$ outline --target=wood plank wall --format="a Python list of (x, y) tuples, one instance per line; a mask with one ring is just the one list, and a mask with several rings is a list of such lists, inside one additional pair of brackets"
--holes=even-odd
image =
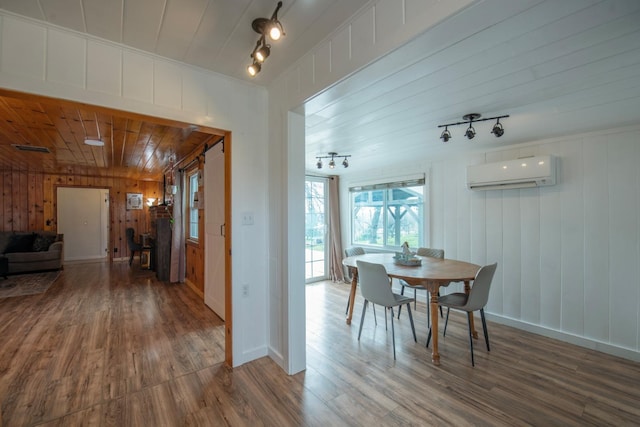
[(58, 187), (108, 188), (110, 192), (110, 231), (109, 236), (110, 258), (128, 258), (130, 254), (126, 240), (125, 229), (130, 226), (136, 230), (136, 235), (148, 232), (150, 228), (149, 208), (145, 204), (142, 210), (126, 210), (126, 193), (142, 193), (145, 200), (149, 197), (160, 198), (162, 193), (162, 182), (145, 181), (123, 178), (53, 174), (39, 172), (11, 171), (0, 171), (0, 188), (2, 188), (2, 198), (0, 202), (0, 231), (29, 231), (44, 230), (57, 231), (57, 213), (56, 196)]

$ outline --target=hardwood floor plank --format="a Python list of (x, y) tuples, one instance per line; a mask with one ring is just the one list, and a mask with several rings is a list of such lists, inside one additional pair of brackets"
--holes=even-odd
[(349, 286), (325, 281), (307, 286), (307, 370), (290, 377), (267, 356), (233, 369), (224, 366), (224, 324), (187, 286), (158, 283), (152, 273), (138, 270), (125, 263), (69, 264), (46, 294), (0, 300), (0, 426), (219, 426), (361, 426), (452, 425), (457, 426), (640, 425), (640, 364), (490, 322), (491, 352), (486, 351), (481, 333), (475, 347), (476, 368), (471, 367), (466, 318), (459, 313), (451, 313), (446, 337), (440, 337), (441, 366), (434, 366), (425, 343), (428, 330), (424, 298), (420, 298), (414, 316), (418, 343), (414, 343), (405, 312), (396, 323), (397, 361), (393, 359), (390, 328), (385, 330), (383, 311), (377, 308), (377, 327), (371, 310), (367, 313), (362, 339), (356, 340), (363, 301), (358, 294), (353, 325), (345, 325), (344, 309)]

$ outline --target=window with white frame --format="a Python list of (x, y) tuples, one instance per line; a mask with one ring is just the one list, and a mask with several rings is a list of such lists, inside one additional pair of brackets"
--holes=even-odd
[(189, 239), (194, 240), (198, 240), (199, 236), (199, 232), (198, 197), (198, 171), (197, 168), (194, 172), (188, 175), (189, 189)]
[(424, 239), (424, 195), (425, 181), (423, 177), (419, 179), (355, 187), (349, 189), (351, 197), (351, 245), (364, 246), (385, 249), (399, 249), (405, 241), (412, 249), (422, 246)]

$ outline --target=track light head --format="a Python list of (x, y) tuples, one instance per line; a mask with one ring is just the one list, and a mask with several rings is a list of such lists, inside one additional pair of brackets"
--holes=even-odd
[(261, 64), (256, 61), (255, 60), (252, 64), (247, 67), (247, 70), (251, 77), (253, 77), (259, 73), (261, 69)]
[(452, 137), (450, 131), (449, 132), (446, 126), (445, 129), (442, 133), (440, 137), (446, 144)]
[(500, 137), (504, 135), (504, 129), (502, 125), (501, 123), (500, 125), (499, 119), (498, 119), (496, 124), (494, 125), (492, 131), (490, 132), (496, 136), (496, 137)]
[(279, 40), (284, 33), (282, 25), (276, 18), (275, 20), (271, 20), (269, 25), (268, 26), (268, 33), (271, 40), (275, 41)]
[(344, 168), (348, 168), (349, 164), (347, 158), (348, 157), (344, 157), (344, 159), (342, 163), (342, 164)]
[(321, 169), (323, 165), (322, 163), (322, 159), (320, 158), (318, 158), (316, 165), (318, 169)]
[(465, 136), (470, 140), (474, 138), (476, 134), (475, 130), (471, 124), (470, 124), (465, 133)]
[(270, 45), (264, 43), (264, 38), (262, 38), (262, 46), (260, 47), (254, 52), (253, 56), (256, 61), (260, 63), (262, 63), (269, 57), (270, 53)]
[(329, 164), (329, 168), (334, 169), (335, 167), (335, 162), (334, 157), (338, 154), (334, 152), (329, 152), (330, 160), (328, 166)]
[(279, 1), (275, 10), (270, 19), (264, 18), (257, 18), (252, 21), (252, 27), (254, 31), (264, 36), (268, 35), (273, 41), (279, 40), (281, 36), (285, 35), (282, 25), (278, 19), (277, 14), (279, 10), (282, 6), (282, 1)]

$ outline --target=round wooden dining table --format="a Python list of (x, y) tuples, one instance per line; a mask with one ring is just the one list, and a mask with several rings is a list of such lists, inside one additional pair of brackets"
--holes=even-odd
[[(349, 308), (346, 323), (351, 324), (358, 280), (357, 265), (358, 260), (384, 265), (389, 277), (403, 280), (411, 285), (424, 287), (430, 294), (430, 307), (433, 343), (432, 354), (432, 362), (436, 365), (440, 365), (440, 356), (438, 352), (438, 294), (440, 286), (447, 286), (452, 282), (464, 282), (465, 291), (468, 295), (470, 288), (470, 283), (474, 278), (481, 266), (474, 264), (456, 260), (425, 257), (421, 257), (421, 264), (413, 266), (404, 265), (397, 263), (393, 253), (369, 253), (361, 255), (352, 256), (343, 259), (342, 264), (349, 268), (352, 274), (352, 278), (349, 302)], [(478, 337), (472, 324), (474, 339)]]

